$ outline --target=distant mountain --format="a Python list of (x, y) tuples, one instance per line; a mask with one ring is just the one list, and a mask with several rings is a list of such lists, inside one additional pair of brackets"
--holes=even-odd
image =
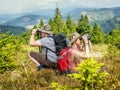
[[(87, 14), (90, 21), (91, 26), (94, 22), (98, 22), (102, 28), (104, 32), (107, 32), (115, 27), (113, 27), (115, 24), (114, 19), (115, 19), (114, 17), (118, 18), (120, 15), (120, 7), (108, 8), (97, 8), (81, 7), (71, 7), (69, 8), (60, 8), (60, 11), (62, 15), (64, 21), (65, 19), (66, 21), (66, 16), (69, 14), (70, 15), (72, 20), (76, 23), (77, 23), (81, 16), (82, 15)], [(5, 16), (0, 16), (0, 17), (4, 17), (5, 18), (0, 18), (1, 23), (2, 22), (5, 22), (3, 25), (16, 26), (26, 27), (34, 25), (39, 23), (40, 19), (41, 19), (46, 23), (47, 23), (49, 19), (54, 17), (55, 13), (55, 9), (47, 9), (45, 10), (39, 10), (33, 11), (29, 13), (13, 14), (13, 17), (11, 14), (9, 18), (9, 16), (8, 14), (8, 20), (6, 23), (7, 17)], [(109, 29), (107, 25), (111, 25), (109, 27)]]
[(55, 10), (53, 9), (46, 9), (44, 10), (36, 10), (32, 12), (31, 13), (31, 14), (43, 16), (47, 16), (51, 18), (54, 16)]
[(0, 14), (0, 24), (3, 24), (8, 21), (12, 20), (21, 16), (27, 15), (29, 13), (14, 13), (12, 14)]
[(117, 8), (106, 8), (96, 9), (88, 11), (85, 11), (80, 14), (87, 14), (90, 20), (91, 21), (95, 22), (96, 21), (108, 20), (113, 18), (117, 16), (120, 16), (120, 7), (115, 7)]
[(14, 35), (19, 34), (20, 34), (26, 31), (26, 29), (22, 27), (12, 26), (10, 26), (0, 25), (0, 33), (4, 33), (9, 32), (12, 34), (16, 34)]
[(82, 12), (82, 14), (87, 14), (89, 18), (91, 24), (92, 23), (97, 22), (101, 27), (104, 33), (108, 33), (109, 32), (113, 29), (115, 29), (117, 24), (118, 24), (118, 27), (120, 27), (120, 7), (117, 7), (113, 8), (104, 8), (90, 11), (86, 12)]
[(81, 14), (82, 15), (88, 15), (90, 22), (94, 22), (98, 21), (107, 20), (114, 18), (116, 16), (120, 16), (120, 7), (117, 7), (113, 8), (95, 8), (97, 9), (93, 8), (85, 8), (87, 9), (83, 8), (83, 10), (79, 8), (72, 10), (74, 11), (69, 12), (71, 16), (73, 21), (75, 22), (79, 21), (77, 20), (80, 19)]
[[(10, 17), (11, 15), (11, 19), (7, 19), (9, 20), (7, 21), (2, 25), (16, 26), (18, 26), (27, 27), (33, 25), (38, 24), (41, 18), (45, 23), (47, 23), (49, 19), (54, 17), (55, 11), (54, 9), (49, 9), (45, 10), (37, 10), (30, 13), (23, 13), (23, 15), (21, 14), (13, 14), (14, 17), (15, 15), (14, 19), (11, 14)], [(65, 20), (67, 15), (70, 14), (74, 16), (75, 14), (79, 12), (80, 13), (85, 10), (87, 9), (87, 10), (91, 8), (81, 7), (77, 8), (79, 7), (72, 7), (70, 8), (64, 8), (60, 9), (63, 19), (64, 20)], [(15, 18), (16, 16), (18, 18)]]
[(11, 20), (3, 24), (4, 25), (14, 26), (18, 26), (25, 27), (29, 25), (34, 25), (39, 23), (41, 18), (43, 20), (45, 21), (43, 22), (47, 22), (49, 18), (48, 16), (38, 15), (31, 14), (23, 16), (22, 16), (18, 18)]
[(80, 19), (81, 16), (84, 11), (87, 11), (85, 12), (93, 10), (96, 8), (90, 8), (86, 7), (85, 9), (85, 7), (81, 8), (78, 7), (66, 13), (70, 15), (72, 20), (75, 22), (79, 21), (77, 20)]
[[(47, 16), (51, 18), (53, 17), (55, 13), (55, 9), (41, 9), (43, 10), (39, 9), (31, 12), (26, 12), (16, 13), (8, 14), (10, 13), (6, 14), (1, 14), (0, 12), (0, 24), (2, 24), (6, 22), (14, 19), (25, 15), (32, 15), (30, 14), (38, 15)], [(77, 7), (79, 6), (75, 7), (63, 8), (60, 8), (60, 10), (62, 14), (63, 17), (66, 17), (67, 14), (73, 10), (75, 10), (77, 8), (84, 10), (82, 9), (86, 8), (84, 9), (88, 8), (89, 10), (89, 7)]]
[(6, 22), (15, 18), (15, 17), (18, 18), (12, 14), (1, 14), (0, 17), (0, 24), (2, 24)]
[[(71, 17), (74, 22), (78, 22), (78, 19), (80, 19), (80, 16), (83, 15), (87, 15), (89, 19), (91, 25), (93, 25), (93, 23), (97, 22), (101, 27), (104, 33), (107, 33), (116, 27), (116, 22), (120, 28), (120, 7), (116, 7), (114, 8), (99, 8), (95, 9), (91, 8), (92, 9), (86, 9), (85, 11), (85, 9), (80, 12), (80, 9), (77, 10), (77, 9), (71, 12), (73, 13), (71, 13), (72, 17)], [(116, 21), (117, 19), (117, 23)]]
[(107, 33), (116, 28), (120, 29), (120, 16), (116, 17), (115, 17), (111, 19), (104, 21), (106, 20), (100, 21), (96, 22), (102, 27), (104, 33)]
[[(59, 8), (60, 11), (62, 15), (62, 17), (66, 17), (66, 15), (73, 13), (75, 11), (77, 10), (75, 9), (80, 10), (77, 12), (82, 11), (83, 11), (87, 9), (87, 10), (91, 9), (88, 7), (84, 7), (80, 6), (82, 7), (75, 6), (77, 7), (73, 6), (75, 7), (63, 8)], [(55, 11), (55, 9), (46, 9), (44, 10), (37, 10), (30, 13), (32, 13), (36, 15), (43, 15), (51, 17), (51, 18), (54, 17)], [(95, 9), (95, 8), (94, 7), (94, 9)]]

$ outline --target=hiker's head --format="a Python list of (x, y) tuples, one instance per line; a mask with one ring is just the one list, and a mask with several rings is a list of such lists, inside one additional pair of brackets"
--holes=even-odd
[(42, 38), (43, 37), (47, 35), (52, 34), (51, 27), (50, 25), (46, 25), (44, 26), (40, 29), (37, 30), (41, 33)]
[(74, 44), (74, 43), (79, 44), (80, 44), (80, 39), (79, 41), (80, 34), (76, 32), (72, 33), (74, 34), (71, 34), (69, 38), (70, 42), (70, 46)]

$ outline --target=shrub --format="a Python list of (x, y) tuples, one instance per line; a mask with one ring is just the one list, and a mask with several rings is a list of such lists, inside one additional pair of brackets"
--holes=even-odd
[(0, 34), (0, 73), (3, 73), (4, 71), (11, 70), (15, 69), (15, 66), (17, 66), (16, 59), (16, 51), (19, 50), (20, 50), (20, 44), (18, 40), (15, 39), (17, 38), (13, 35), (9, 35), (9, 33), (4, 33), (6, 34)]
[[(82, 90), (89, 90), (98, 89), (102, 88), (102, 85), (105, 80), (104, 77), (108, 75), (108, 73), (104, 72), (103, 72), (99, 69), (104, 65), (103, 63), (99, 63), (95, 60), (92, 58), (82, 61), (82, 63), (77, 66), (79, 67), (75, 68), (78, 70), (78, 73), (68, 74), (68, 76), (74, 78), (72, 79), (76, 79), (80, 82), (77, 82), (81, 84), (80, 85), (79, 89)], [(54, 82), (54, 83), (51, 84), (51, 87), (57, 88), (57, 90), (67, 90), (65, 85), (64, 87), (63, 85), (63, 87), (60, 85)], [(67, 88), (69, 88), (68, 85)], [(74, 88), (77, 89), (79, 88)]]

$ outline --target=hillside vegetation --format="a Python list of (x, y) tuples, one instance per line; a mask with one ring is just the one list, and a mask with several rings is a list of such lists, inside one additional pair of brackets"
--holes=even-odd
[[(0, 34), (0, 86), (0, 90), (119, 90), (120, 88), (120, 41), (119, 43), (120, 37), (120, 31), (117, 27), (112, 30), (107, 34), (103, 33), (100, 26), (96, 23), (95, 22), (93, 27), (89, 23), (88, 17), (86, 15), (81, 17), (78, 21), (77, 25), (75, 25), (71, 19), (71, 18), (68, 14), (66, 22), (63, 21), (62, 18), (59, 8), (56, 8), (54, 18), (49, 21), (50, 26), (51, 25), (53, 33), (56, 34), (63, 32), (69, 37), (70, 34), (76, 31), (81, 34), (83, 34), (87, 33), (91, 36), (92, 48), (90, 52), (90, 56), (94, 57), (87, 60), (83, 60), (83, 62), (76, 68), (80, 71), (79, 73), (71, 74), (65, 74), (61, 75), (59, 71), (56, 69), (44, 68), (43, 70), (39, 71), (36, 70), (36, 66), (29, 60), (28, 55), (29, 51), (32, 50), (39, 51), (38, 47), (30, 47), (29, 44), (29, 40), (31, 33), (31, 31), (26, 31), (25, 33), (15, 36), (17, 35), (12, 35), (9, 33), (4, 33)], [(39, 24), (34, 26), (34, 28), (39, 28), (43, 26), (44, 24), (43, 20), (41, 20)], [(36, 35), (35, 39), (38, 39), (38, 36)]]
[[(25, 90), (23, 89), (30, 90), (46, 90), (51, 89), (50, 84), (54, 82), (56, 82), (63, 86), (66, 85), (71, 86), (71, 90), (73, 90), (76, 88), (80, 87), (80, 82), (77, 81), (79, 80), (75, 80), (67, 76), (66, 74), (62, 75), (57, 71), (59, 70), (53, 69), (45, 68), (41, 71), (37, 71), (36, 66), (29, 60), (28, 55), (27, 55), (30, 50), (33, 50), (38, 51), (38, 47), (34, 48), (29, 46), (29, 45), (26, 44), (21, 46), (22, 49), (18, 51), (14, 52), (16, 53), (14, 59), (14, 64), (12, 64), (17, 66), (10, 66), (14, 68), (15, 69), (8, 68), (6, 72), (0, 74), (1, 79), (0, 80), (0, 89), (3, 90), (18, 90), (20, 89)], [(108, 45), (93, 45), (93, 48), (91, 52), (94, 57), (95, 54), (95, 60), (96, 60), (100, 63), (104, 63), (104, 67), (102, 67), (102, 70), (108, 72), (109, 74), (103, 81), (102, 86), (98, 85), (97, 87), (96, 85), (93, 87), (101, 89), (103, 88), (104, 89), (119, 90), (120, 86), (119, 87), (120, 80), (119, 76), (120, 70), (116, 68), (120, 68), (120, 58), (119, 53), (120, 55), (120, 50), (113, 48), (109, 49), (113, 51), (109, 52), (108, 51)], [(68, 90), (66, 89), (60, 89), (63, 90)], [(112, 53), (114, 53), (114, 57), (113, 55)], [(110, 53), (111, 55), (107, 54)], [(114, 52), (115, 50), (116, 54)], [(7, 62), (10, 64), (8, 61)], [(102, 57), (101, 55), (102, 53)]]

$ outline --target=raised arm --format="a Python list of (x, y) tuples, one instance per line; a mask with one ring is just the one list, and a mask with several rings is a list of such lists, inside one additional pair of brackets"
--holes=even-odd
[(90, 56), (89, 51), (90, 53), (89, 41), (87, 37), (88, 37), (86, 34), (82, 36), (82, 38), (84, 42), (85, 53), (85, 57), (89, 58)]
[(38, 41), (40, 40), (35, 40), (36, 29), (33, 29), (32, 32), (30, 39), (30, 46), (41, 46), (40, 42)]

